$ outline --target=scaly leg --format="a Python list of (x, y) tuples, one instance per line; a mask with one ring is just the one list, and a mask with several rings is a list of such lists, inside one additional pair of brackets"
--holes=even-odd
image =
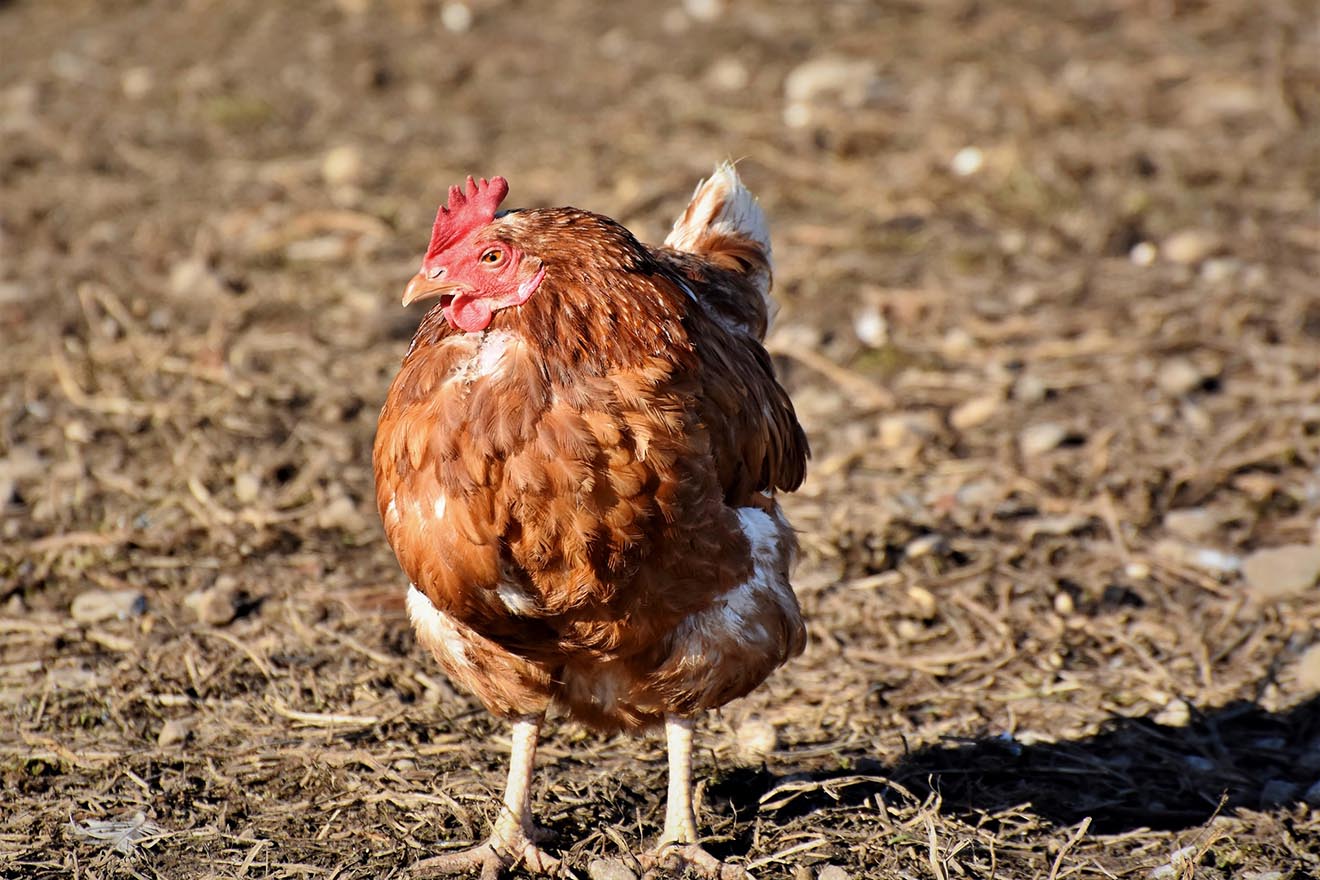
[(482, 880), (495, 880), (503, 870), (519, 864), (532, 873), (549, 873), (558, 870), (559, 861), (542, 851), (533, 840), (539, 834), (531, 819), (530, 791), (537, 741), (542, 720), (541, 716), (525, 716), (514, 719), (512, 735), (512, 750), (507, 784), (502, 806), (491, 834), (486, 842), (470, 849), (436, 856), (413, 865), (413, 873), (433, 876), (457, 874), (480, 868)]
[(751, 880), (751, 875), (740, 867), (724, 864), (704, 850), (697, 842), (696, 826), (692, 800), (691, 766), (694, 720), (667, 714), (666, 726), (669, 772), (665, 825), (657, 848), (641, 860), (647, 871), (646, 877), (653, 877), (657, 869), (680, 870), (686, 868), (709, 880)]

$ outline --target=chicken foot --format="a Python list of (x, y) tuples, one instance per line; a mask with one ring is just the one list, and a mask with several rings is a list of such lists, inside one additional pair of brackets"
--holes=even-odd
[(665, 825), (658, 845), (652, 852), (641, 857), (640, 862), (647, 870), (642, 880), (659, 877), (658, 871), (676, 871), (689, 870), (706, 880), (752, 880), (751, 875), (741, 867), (725, 864), (711, 855), (697, 843), (696, 823), (693, 807), (691, 771), (693, 719), (668, 714), (665, 720), (669, 770)]
[(413, 875), (436, 876), (460, 874), (479, 868), (481, 880), (496, 880), (504, 870), (519, 865), (529, 872), (548, 874), (559, 870), (559, 860), (547, 854), (537, 846), (536, 841), (548, 836), (531, 821), (530, 788), (536, 749), (542, 718), (538, 716), (525, 716), (514, 719), (512, 735), (512, 749), (507, 785), (501, 809), (490, 836), (484, 843), (466, 850), (434, 856), (416, 863), (412, 869)]

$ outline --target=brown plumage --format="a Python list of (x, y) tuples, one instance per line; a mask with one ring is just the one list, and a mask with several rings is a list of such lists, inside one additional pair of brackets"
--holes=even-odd
[[(381, 413), (374, 454), (378, 504), (389, 541), (412, 584), (407, 604), (419, 637), (449, 675), (493, 712), (533, 727), (552, 703), (595, 729), (636, 729), (666, 720), (680, 741), (693, 716), (746, 694), (804, 645), (804, 630), (788, 579), (796, 541), (773, 496), (803, 482), (807, 442), (761, 342), (769, 320), (770, 250), (761, 211), (727, 163), (700, 187), (664, 247), (647, 247), (611, 219), (569, 207), (494, 213), (507, 187), (500, 178), (454, 190), (438, 217), (431, 250), (404, 298), (440, 297), (418, 329)], [(511, 794), (491, 842), (465, 855), (432, 860), (437, 871), (523, 862), (547, 870), (554, 862), (531, 843), (525, 803), (514, 804)], [(675, 802), (673, 783), (663, 844), (694, 844), (690, 804)], [(676, 852), (707, 873), (727, 871), (693, 846)]]

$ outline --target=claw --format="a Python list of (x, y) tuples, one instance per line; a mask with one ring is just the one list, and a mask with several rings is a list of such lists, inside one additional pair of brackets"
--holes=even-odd
[[(525, 835), (519, 833), (504, 839), (492, 838), (478, 846), (452, 853), (447, 853), (422, 860), (412, 866), (411, 873), (417, 877), (438, 877), (465, 873), (480, 868), (482, 880), (496, 880), (506, 870), (517, 867), (536, 874), (560, 874), (561, 861), (543, 851)], [(562, 876), (573, 876), (569, 873)]]
[(664, 875), (657, 871), (674, 872), (690, 871), (705, 880), (754, 880), (753, 876), (744, 868), (722, 862), (710, 854), (698, 844), (684, 844), (671, 843), (663, 844), (652, 852), (641, 857), (640, 861), (646, 870), (641, 880), (660, 880)]

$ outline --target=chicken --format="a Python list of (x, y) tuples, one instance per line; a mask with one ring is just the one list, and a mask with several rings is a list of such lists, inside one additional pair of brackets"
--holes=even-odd
[(775, 497), (802, 484), (808, 453), (807, 441), (762, 342), (771, 313), (770, 243), (763, 212), (727, 162), (701, 184), (662, 247), (647, 247), (612, 219), (573, 208), (497, 211), (509, 188), (500, 177), (450, 188), (448, 204), (440, 208), (421, 270), (406, 286), (403, 303), (437, 299), (420, 324), (382, 409), (374, 449), (377, 501), (388, 540), (411, 583), (406, 602), (419, 644), (430, 651), (451, 679), (513, 725), (513, 748), (504, 803), (486, 844), (427, 859), (416, 867), (433, 875), (479, 869), (488, 878), (515, 864), (536, 872), (557, 871), (558, 861), (538, 847), (528, 794), (542, 717), (553, 704), (592, 729), (634, 731), (665, 724), (670, 774), (664, 829), (646, 864), (680, 865), (710, 877), (744, 877), (745, 871), (719, 862), (699, 847), (692, 803), (690, 763), (694, 718), (749, 692), (804, 646), (805, 631), (788, 576), (797, 541)]

